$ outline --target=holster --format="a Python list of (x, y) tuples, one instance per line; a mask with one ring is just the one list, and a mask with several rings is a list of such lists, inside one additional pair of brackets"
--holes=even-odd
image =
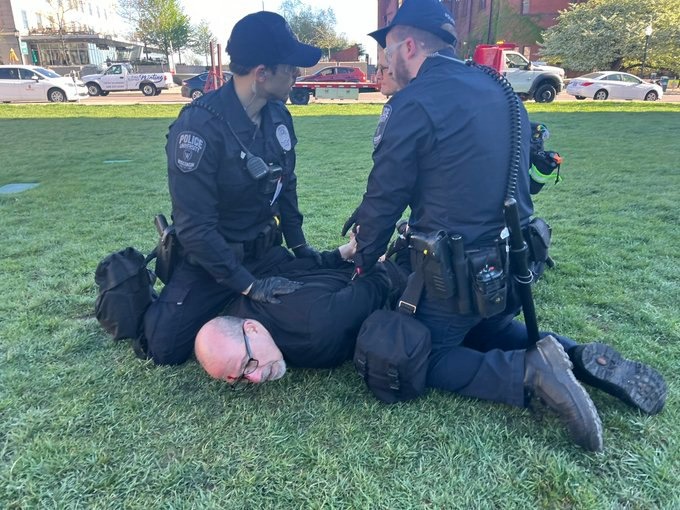
[(167, 285), (177, 264), (178, 264), (180, 255), (180, 244), (177, 238), (174, 225), (168, 225), (164, 215), (160, 214), (155, 217), (155, 222), (159, 235), (159, 240), (156, 249), (156, 257), (155, 274), (163, 283)]
[(245, 242), (243, 244), (244, 257), (250, 259), (258, 260), (264, 257), (264, 255), (274, 246), (282, 245), (282, 233), (279, 227), (279, 223), (278, 218), (273, 218), (257, 236), (254, 240)]
[(523, 231), (524, 240), (527, 244), (529, 252), (529, 265), (531, 270), (534, 275), (534, 279), (538, 279), (542, 275), (545, 270), (545, 265), (549, 258), (549, 250), (551, 243), (551, 235), (552, 231), (550, 226), (544, 219), (536, 217), (532, 219), (528, 226)]

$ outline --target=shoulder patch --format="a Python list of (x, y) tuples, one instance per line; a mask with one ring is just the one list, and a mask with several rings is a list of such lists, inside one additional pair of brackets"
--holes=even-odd
[(175, 162), (179, 170), (186, 173), (196, 170), (204, 153), (206, 147), (206, 143), (204, 139), (196, 133), (189, 131), (183, 131), (177, 134), (175, 152)]
[(286, 151), (290, 151), (292, 147), (291, 138), (288, 129), (285, 125), (281, 124), (276, 129), (276, 137), (281, 147)]
[(387, 123), (392, 112), (392, 105), (386, 104), (383, 108), (373, 139), (374, 149), (379, 145), (382, 139)]

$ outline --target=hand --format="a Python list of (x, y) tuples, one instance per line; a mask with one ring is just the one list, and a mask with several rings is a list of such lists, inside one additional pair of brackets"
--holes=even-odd
[[(357, 221), (359, 208), (357, 207), (343, 225), (342, 229), (341, 234), (344, 237), (353, 225), (355, 225)], [(355, 232), (357, 231), (353, 229), (351, 229)]]
[(357, 248), (356, 235), (352, 232), (350, 232), (350, 241), (338, 247), (339, 252), (342, 259), (346, 261), (352, 259), (356, 253)]
[(279, 304), (280, 300), (275, 297), (292, 293), (299, 289), (304, 283), (290, 280), (282, 277), (267, 277), (269, 278), (259, 279), (254, 281), (246, 295), (254, 301), (265, 303)]
[(294, 253), (296, 258), (309, 258), (313, 259), (318, 266), (322, 266), (322, 259), (321, 255), (317, 250), (306, 244), (293, 248)]

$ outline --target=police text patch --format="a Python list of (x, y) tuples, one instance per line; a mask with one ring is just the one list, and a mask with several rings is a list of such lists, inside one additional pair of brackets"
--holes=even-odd
[(197, 168), (205, 150), (206, 144), (205, 140), (195, 133), (188, 131), (184, 131), (178, 134), (175, 151), (176, 164), (179, 170), (185, 173), (191, 172)]
[(392, 111), (392, 105), (386, 104), (383, 108), (375, 134), (373, 139), (374, 149), (379, 145), (381, 141), (388, 121)]

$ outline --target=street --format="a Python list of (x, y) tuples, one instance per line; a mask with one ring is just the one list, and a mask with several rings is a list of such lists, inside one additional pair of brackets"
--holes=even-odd
[[(139, 91), (112, 92), (107, 96), (89, 97), (81, 101), (85, 104), (140, 104), (155, 103), (159, 104), (188, 103), (189, 99), (181, 96), (180, 87), (175, 87), (169, 90), (163, 90), (161, 94), (157, 96), (145, 96)], [(310, 103), (352, 103), (356, 102), (367, 103), (384, 103), (386, 99), (382, 94), (374, 92), (374, 93), (361, 93), (358, 100), (346, 100), (318, 99), (312, 98)], [(680, 94), (667, 94), (662, 97), (662, 102), (680, 102)], [(556, 101), (575, 101), (575, 98), (564, 91), (557, 96)]]

